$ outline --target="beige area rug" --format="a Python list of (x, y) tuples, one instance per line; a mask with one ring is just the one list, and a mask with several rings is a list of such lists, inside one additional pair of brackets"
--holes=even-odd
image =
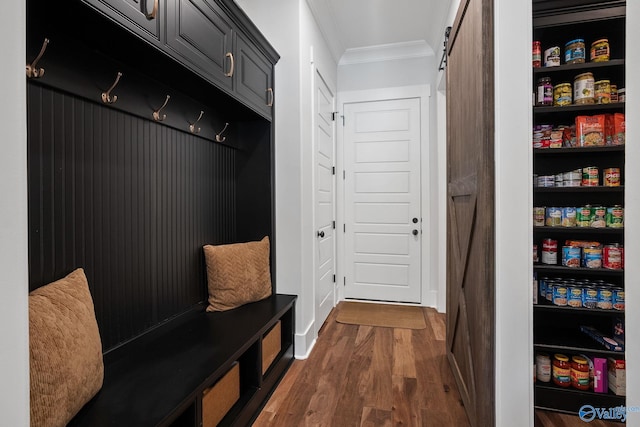
[(340, 323), (384, 327), (410, 329), (424, 329), (426, 325), (423, 308), (415, 306), (406, 306), (371, 303), (346, 302), (341, 302), (339, 306), (336, 321)]

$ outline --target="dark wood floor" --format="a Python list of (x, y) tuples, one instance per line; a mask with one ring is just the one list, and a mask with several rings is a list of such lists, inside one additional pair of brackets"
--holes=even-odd
[[(420, 330), (398, 329), (341, 324), (334, 321), (339, 305), (329, 316), (308, 359), (296, 360), (254, 423), (255, 427), (270, 426), (276, 427), (325, 426), (345, 427), (354, 426), (400, 426), (467, 427), (469, 423), (445, 355), (445, 317), (432, 309), (424, 308), (427, 328)], [(573, 416), (536, 411), (535, 427), (584, 427), (585, 423)], [(593, 421), (589, 427), (617, 427), (621, 425)]]

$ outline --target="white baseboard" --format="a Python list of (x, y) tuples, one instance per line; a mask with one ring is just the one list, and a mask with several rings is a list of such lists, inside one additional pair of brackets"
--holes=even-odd
[(316, 338), (314, 333), (315, 329), (315, 324), (316, 323), (312, 322), (303, 333), (296, 333), (294, 338), (295, 342), (295, 351), (294, 358), (302, 360), (307, 359), (309, 355), (316, 342)]

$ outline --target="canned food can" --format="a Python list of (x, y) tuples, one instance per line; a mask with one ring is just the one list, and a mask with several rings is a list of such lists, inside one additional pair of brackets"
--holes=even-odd
[(568, 289), (568, 298), (567, 305), (576, 308), (582, 308), (582, 295), (583, 291), (581, 286), (571, 285)]
[(538, 281), (539, 294), (541, 298), (546, 298), (546, 290), (548, 278), (544, 277), (546, 278), (540, 278)]
[(546, 291), (545, 298), (548, 302), (552, 302), (553, 298), (553, 289), (555, 285), (555, 281), (551, 280), (548, 280), (546, 286)]
[(551, 238), (547, 238), (543, 240), (542, 254), (541, 259), (542, 263), (546, 264), (553, 265), (557, 264), (557, 240), (549, 239)]
[(620, 205), (616, 205), (612, 207), (607, 207), (606, 214), (606, 226), (612, 228), (624, 228), (624, 209)]
[(541, 45), (540, 41), (533, 41), (532, 46), (532, 64), (534, 68), (538, 68), (541, 67), (542, 63), (541, 52)]
[(562, 209), (557, 207), (547, 207), (545, 214), (545, 225), (551, 227), (562, 226)]
[(608, 310), (613, 309), (613, 293), (611, 289), (607, 286), (601, 286), (597, 288), (598, 293), (598, 297), (597, 308)]
[(580, 267), (581, 249), (580, 247), (568, 246), (562, 246), (562, 265), (566, 267), (575, 268)]
[(555, 176), (553, 175), (544, 175), (542, 176), (538, 176), (538, 187), (554, 187), (555, 185)]
[(626, 88), (619, 88), (618, 91), (618, 102), (626, 102)]
[(620, 168), (608, 168), (603, 170), (603, 186), (614, 187), (620, 186)]
[(533, 210), (533, 225), (536, 226), (544, 226), (545, 224), (545, 217), (546, 211), (545, 207), (534, 207)]
[(590, 205), (586, 205), (577, 209), (576, 216), (576, 223), (578, 227), (590, 227), (592, 218), (592, 208)]
[(603, 249), (603, 259), (602, 263), (604, 268), (618, 270), (623, 268), (624, 260), (624, 249), (622, 245), (616, 244), (612, 244), (608, 245), (605, 245)]
[(598, 298), (598, 289), (594, 286), (583, 286), (582, 291), (583, 298), (582, 299), (582, 303), (583, 307), (592, 309), (597, 308)]
[(615, 103), (618, 102), (618, 92), (617, 85), (613, 84), (610, 85), (611, 91), (610, 93), (611, 103)]
[(596, 228), (602, 228), (606, 227), (606, 207), (602, 206), (593, 207), (591, 221), (590, 226)]
[(561, 210), (561, 225), (564, 227), (572, 227), (576, 226), (576, 207), (563, 207)]
[(582, 266), (586, 268), (602, 268), (602, 248), (596, 247), (589, 247), (587, 248), (583, 248), (582, 261)]
[(589, 166), (582, 169), (582, 186), (599, 186), (599, 171), (598, 167), (593, 166)]
[(624, 311), (625, 309), (625, 292), (623, 288), (619, 287), (616, 287), (612, 288), (612, 297), (613, 307), (615, 310)]
[(566, 285), (562, 284), (556, 284), (553, 288), (553, 298), (552, 303), (557, 306), (567, 306), (568, 301), (567, 296), (568, 298), (568, 289)]
[(533, 261), (534, 263), (538, 263), (539, 262), (538, 251), (538, 246), (537, 244), (533, 244)]

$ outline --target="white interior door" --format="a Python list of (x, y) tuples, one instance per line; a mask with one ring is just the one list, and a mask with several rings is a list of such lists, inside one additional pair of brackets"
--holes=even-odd
[(345, 231), (345, 297), (349, 298), (419, 303), (421, 299), (421, 255), (420, 148), (421, 130), (419, 97), (393, 100), (352, 103), (344, 104)]
[(335, 211), (334, 207), (335, 191), (334, 144), (335, 127), (333, 119), (334, 103), (334, 96), (318, 72), (316, 70), (315, 79), (315, 95), (314, 118), (315, 146), (315, 210), (314, 215), (316, 232), (315, 259), (315, 315), (316, 333), (320, 328), (335, 304)]

